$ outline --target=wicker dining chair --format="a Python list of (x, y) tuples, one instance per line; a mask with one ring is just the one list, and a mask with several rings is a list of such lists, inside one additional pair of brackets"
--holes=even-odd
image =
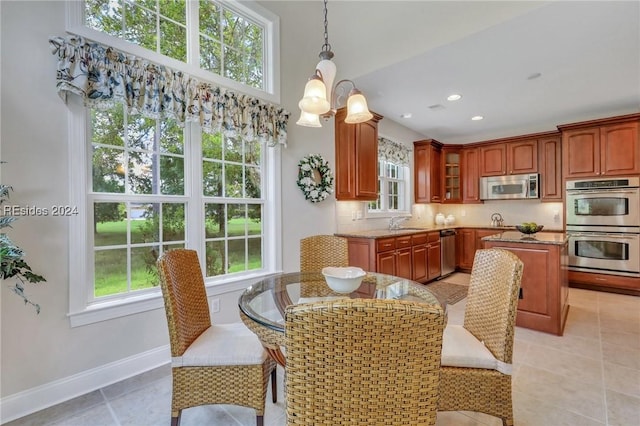
[(329, 266), (341, 267), (342, 266), (349, 266), (347, 238), (330, 235), (314, 235), (300, 240), (300, 272), (321, 272), (322, 268)]
[(515, 323), (519, 292), (523, 270), (523, 262), (514, 254), (506, 250), (493, 248), (476, 251), (471, 274), (463, 325), (447, 325), (443, 335), (442, 362), (440, 381), (439, 411), (473, 411), (485, 413), (502, 419), (503, 425), (513, 426), (512, 391), (511, 373)]
[(285, 379), (287, 425), (321, 426), (328, 425), (434, 425), (436, 418), (442, 334), (445, 316), (441, 306), (402, 300), (382, 299), (342, 299), (290, 306), (286, 308), (285, 328), (286, 356)]
[(256, 336), (243, 323), (212, 325), (204, 282), (196, 250), (176, 249), (165, 252), (157, 262), (169, 331), (172, 360), (172, 393), (171, 424), (177, 426), (183, 409), (200, 405), (219, 404), (239, 405), (255, 409), (258, 426), (262, 426), (268, 378), (271, 374), (273, 402), (276, 402), (276, 375), (275, 362), (269, 357)]

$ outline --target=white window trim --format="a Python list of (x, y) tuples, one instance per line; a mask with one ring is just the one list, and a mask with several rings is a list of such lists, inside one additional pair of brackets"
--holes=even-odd
[[(411, 211), (412, 197), (411, 195), (413, 182), (412, 175), (412, 170), (411, 165), (405, 166), (407, 175), (406, 184), (404, 189), (407, 210), (397, 211), (385, 211), (381, 212), (377, 211), (370, 212), (368, 206), (368, 202), (364, 202), (364, 217), (368, 219), (399, 217), (411, 217), (412, 215)], [(379, 137), (394, 140), (394, 138), (379, 133)], [(379, 180), (379, 175), (377, 177)]]
[[(113, 47), (123, 52), (147, 59), (156, 63), (164, 64), (176, 70), (181, 71), (193, 77), (214, 83), (240, 93), (256, 97), (268, 102), (280, 104), (280, 60), (279, 17), (252, 0), (240, 2), (235, 0), (225, 0), (225, 7), (235, 10), (250, 17), (265, 26), (264, 54), (265, 52), (264, 75), (265, 90), (258, 89), (185, 63), (149, 50), (126, 41), (89, 28), (84, 25), (84, 1), (68, 1), (66, 9), (67, 15), (67, 32), (81, 36), (93, 41)], [(199, 0), (186, 0), (191, 3)], [(188, 6), (187, 10), (193, 9)]]
[[(91, 213), (88, 209), (88, 191), (90, 187), (90, 172), (91, 164), (88, 154), (88, 111), (78, 96), (69, 96), (68, 101), (68, 123), (69, 143), (68, 147), (70, 191), (69, 195), (70, 205), (78, 207), (78, 215), (70, 217), (69, 228), (69, 315), (71, 327), (75, 327), (162, 308), (163, 300), (159, 287), (114, 298), (89, 303), (89, 290), (93, 284), (93, 269), (89, 263), (90, 257), (89, 233), (93, 228), (90, 223)], [(211, 296), (241, 290), (251, 285), (261, 278), (282, 270), (282, 234), (276, 231), (281, 229), (281, 176), (281, 154), (280, 147), (263, 148), (264, 168), (264, 190), (263, 253), (264, 264), (262, 270), (217, 277), (206, 278), (207, 294)], [(188, 208), (187, 247), (197, 249), (203, 254), (205, 245), (204, 234), (203, 208)], [(201, 179), (201, 170), (198, 153), (199, 145), (190, 147), (186, 155), (185, 168), (190, 163), (188, 185)], [(202, 270), (204, 270), (204, 257), (200, 256)], [(193, 139), (193, 130), (185, 138)], [(190, 186), (185, 186), (185, 191), (189, 190)], [(195, 201), (189, 198), (190, 204)]]

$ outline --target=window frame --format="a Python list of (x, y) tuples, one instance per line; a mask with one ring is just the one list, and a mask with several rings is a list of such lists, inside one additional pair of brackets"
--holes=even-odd
[[(404, 192), (403, 196), (405, 203), (405, 210), (391, 210), (387, 209), (370, 211), (369, 206), (369, 202), (366, 202), (364, 208), (364, 214), (366, 218), (386, 218), (399, 216), (402, 217), (411, 217), (411, 188), (412, 182), (411, 167), (409, 164), (404, 166), (398, 166), (404, 169)], [(385, 183), (387, 182), (386, 176), (381, 176), (380, 173), (381, 168), (379, 167), (380, 159), (378, 156), (378, 176), (377, 176), (380, 188), (379, 199), (386, 195), (386, 187)], [(392, 139), (394, 138), (385, 137), (387, 139)], [(385, 136), (380, 135), (381, 138)]]
[[(160, 287), (93, 300), (90, 293), (93, 289), (93, 239), (89, 237), (93, 227), (92, 199), (90, 143), (89, 112), (78, 96), (70, 96), (67, 101), (68, 117), (69, 200), (71, 205), (78, 207), (79, 214), (70, 218), (69, 229), (69, 315), (71, 327), (75, 327), (156, 309), (164, 307)], [(249, 13), (252, 18), (261, 22), (268, 21), (265, 27), (265, 68), (264, 75), (266, 92), (184, 63), (84, 26), (84, 2), (67, 2), (67, 31), (115, 48), (127, 53), (179, 70), (206, 81), (274, 103), (280, 103), (279, 83), (279, 18), (255, 3), (231, 1), (225, 7), (232, 5), (241, 13)], [(218, 295), (243, 289), (264, 277), (282, 269), (282, 235), (275, 231), (281, 226), (281, 193), (281, 152), (279, 147), (271, 148), (262, 143), (262, 172), (263, 228), (262, 244), (263, 264), (261, 269), (205, 278), (205, 282), (208, 296)], [(185, 127), (184, 141), (185, 145), (185, 196), (170, 196), (175, 199), (182, 198), (186, 204), (198, 204), (186, 210), (186, 247), (198, 250), (202, 269), (205, 272), (205, 261), (204, 210), (207, 197), (202, 194), (201, 129), (197, 124), (187, 123)], [(188, 13), (194, 13), (193, 8), (188, 6)], [(186, 0), (191, 6), (195, 0)]]
[[(84, 0), (66, 2), (66, 9), (66, 32), (81, 36), (96, 42), (110, 46), (127, 53), (167, 66), (197, 78), (223, 86), (237, 92), (241, 92), (276, 104), (280, 104), (280, 38), (279, 17), (254, 1), (225, 0), (224, 7), (246, 16), (253, 21), (263, 25), (265, 29), (264, 40), (264, 89), (259, 89), (202, 69), (195, 62), (191, 52), (187, 52), (188, 64), (149, 50), (124, 40), (90, 28), (84, 25)], [(198, 22), (197, 8), (193, 6), (199, 0), (186, 0), (189, 18)], [(192, 52), (196, 51), (199, 46), (198, 31), (192, 31), (187, 34), (189, 45), (193, 46)]]

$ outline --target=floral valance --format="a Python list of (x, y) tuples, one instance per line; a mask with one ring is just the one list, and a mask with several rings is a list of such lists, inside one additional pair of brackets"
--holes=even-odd
[(409, 166), (410, 164), (411, 149), (402, 144), (379, 136), (378, 143), (378, 158), (398, 165)]
[(63, 100), (70, 91), (82, 97), (86, 106), (101, 109), (112, 107), (115, 103), (125, 103), (130, 114), (138, 114), (155, 119), (164, 117), (174, 119), (181, 127), (187, 122), (198, 122), (205, 133), (216, 133), (220, 131), (229, 136), (265, 142), (271, 147), (279, 143), (286, 146), (287, 124), (290, 113), (281, 107), (249, 96), (235, 93), (194, 78), (183, 73), (87, 40), (79, 36), (72, 35), (66, 38), (53, 36), (49, 41), (53, 54), (58, 56), (57, 75), (57, 89)]

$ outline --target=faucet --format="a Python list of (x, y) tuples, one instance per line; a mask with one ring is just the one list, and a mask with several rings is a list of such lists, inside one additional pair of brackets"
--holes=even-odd
[(389, 229), (399, 229), (400, 227), (400, 222), (404, 221), (405, 220), (409, 218), (405, 216), (395, 216), (390, 219), (389, 225)]

